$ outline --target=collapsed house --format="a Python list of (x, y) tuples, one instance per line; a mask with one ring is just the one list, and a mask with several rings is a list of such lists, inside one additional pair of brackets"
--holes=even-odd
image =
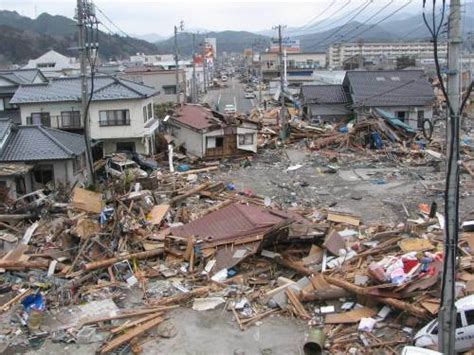
[(185, 149), (186, 153), (202, 158), (217, 158), (241, 155), (249, 152), (253, 153), (257, 153), (257, 138), (258, 124), (244, 117), (232, 116), (227, 116), (200, 105), (192, 105), (188, 104), (177, 108), (168, 121), (168, 133), (171, 135), (176, 146), (181, 146)]

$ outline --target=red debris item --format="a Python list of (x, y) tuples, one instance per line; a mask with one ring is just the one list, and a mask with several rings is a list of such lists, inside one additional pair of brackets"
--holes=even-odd
[(417, 266), (420, 263), (416, 260), (406, 259), (402, 259), (403, 263), (403, 269), (406, 274), (410, 272), (413, 268)]

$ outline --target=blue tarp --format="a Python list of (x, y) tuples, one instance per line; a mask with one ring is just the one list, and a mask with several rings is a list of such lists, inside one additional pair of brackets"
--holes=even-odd
[(375, 108), (376, 113), (379, 115), (384, 119), (392, 126), (396, 128), (400, 128), (404, 130), (409, 133), (416, 134), (417, 131), (413, 128), (392, 115), (392, 114), (379, 108)]

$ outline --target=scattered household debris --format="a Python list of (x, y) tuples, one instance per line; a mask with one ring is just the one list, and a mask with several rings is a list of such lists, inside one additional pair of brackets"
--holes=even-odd
[[(244, 331), (276, 315), (294, 317), (307, 323), (309, 336), (304, 349), (323, 349), (331, 353), (385, 352), (396, 353), (414, 340), (416, 330), (438, 315), (440, 272), (443, 259), (443, 239), (444, 219), (435, 205), (421, 204), (414, 212), (400, 202), (385, 200), (403, 212), (405, 219), (400, 223), (367, 223), (362, 216), (330, 203), (324, 206), (299, 204), (294, 200), (285, 206), (272, 196), (264, 196), (248, 189), (239, 189), (235, 183), (218, 179), (225, 163), (193, 159), (176, 150), (173, 156), (176, 172), (168, 170), (166, 153), (156, 158), (160, 163), (148, 173), (127, 174), (127, 165), (138, 169), (137, 163), (119, 155), (102, 163), (109, 177), (92, 192), (78, 186), (61, 196), (52, 194), (33, 201), (42, 212), (17, 214), (7, 209), (0, 222), (0, 271), (0, 310), (4, 317), (0, 342), (12, 347), (19, 343), (40, 342), (48, 338), (58, 342), (98, 345), (97, 353), (108, 353), (126, 346), (139, 353), (141, 339), (150, 335), (150, 330), (164, 338), (174, 336), (181, 330), (170, 323), (168, 311), (182, 306), (204, 312), (220, 307), (235, 319), (235, 326)], [(404, 125), (395, 125), (376, 112), (366, 119), (341, 128), (313, 126), (303, 121), (292, 120), (289, 144), (303, 143), (302, 150), (326, 155), (332, 162), (316, 174), (342, 175), (337, 160), (351, 150), (367, 152), (363, 159), (377, 161), (379, 154), (390, 157), (392, 162), (405, 157), (412, 164), (438, 164), (444, 154), (433, 141), (428, 151)], [(470, 221), (466, 221), (460, 242), (458, 297), (474, 294), (474, 277), (471, 273), (474, 239)], [(277, 110), (253, 113), (249, 119), (260, 123), (259, 147), (279, 146)], [(388, 177), (354, 169), (348, 178), (384, 186)], [(291, 179), (309, 166), (296, 161), (282, 167), (282, 174)], [(234, 158), (233, 163), (244, 170), (252, 165), (252, 158)], [(298, 179), (293, 185), (279, 181), (279, 189), (290, 190), (304, 183)], [(131, 304), (123, 301), (132, 292), (140, 293), (139, 303)], [(42, 207), (62, 201), (66, 205), (58, 211)], [(359, 192), (350, 198), (357, 203), (367, 197)], [(433, 332), (429, 324), (424, 333)]]

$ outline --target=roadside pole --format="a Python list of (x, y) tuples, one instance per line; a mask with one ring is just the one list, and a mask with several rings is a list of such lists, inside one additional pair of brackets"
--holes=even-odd
[(451, 0), (449, 8), (448, 51), (447, 92), (449, 100), (447, 132), (447, 166), (445, 208), (446, 225), (445, 230), (445, 246), (444, 250), (445, 266), (443, 271), (442, 290), (442, 302), (440, 306), (439, 317), (438, 347), (440, 352), (447, 354), (455, 354), (456, 322), (455, 291), (456, 269), (456, 258), (459, 228), (459, 146), (460, 112), (460, 84), (459, 59), (461, 44), (460, 21), (461, 7), (460, 0)]

